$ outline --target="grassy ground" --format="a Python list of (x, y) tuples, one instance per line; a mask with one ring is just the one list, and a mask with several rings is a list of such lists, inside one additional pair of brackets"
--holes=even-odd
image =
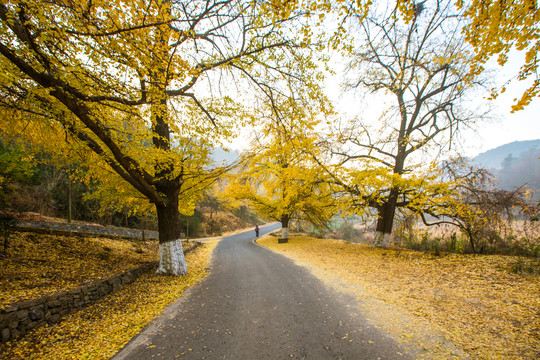
[[(201, 281), (206, 275), (214, 243), (209, 242), (186, 255), (190, 274), (182, 277), (156, 276), (151, 273), (146, 274), (120, 292), (111, 295), (99, 302), (67, 317), (57, 325), (36, 329), (20, 339), (0, 345), (0, 359), (108, 359), (120, 349), (151, 320), (160, 314), (165, 307), (180, 296), (185, 289)], [(25, 239), (13, 240), (9, 258), (2, 259), (0, 290), (2, 304), (40, 296), (57, 291), (71, 289), (86, 281), (93, 282), (157, 258), (157, 243), (141, 244), (123, 240), (73, 238), (35, 235)]]
[(262, 238), (259, 243), (294, 259), (301, 265), (308, 267), (314, 274), (342, 291), (352, 292), (359, 297), (359, 306), (372, 321), (407, 346), (421, 350), (416, 352), (419, 358), (447, 359), (453, 357), (470, 357), (476, 359), (540, 359), (540, 280), (538, 276), (516, 274), (511, 271), (516, 265), (516, 258), (499, 256), (451, 255), (435, 256), (425, 253), (396, 249), (376, 249), (365, 245), (353, 244), (338, 240), (318, 239), (307, 237), (291, 237), (289, 243), (278, 245), (276, 236)]

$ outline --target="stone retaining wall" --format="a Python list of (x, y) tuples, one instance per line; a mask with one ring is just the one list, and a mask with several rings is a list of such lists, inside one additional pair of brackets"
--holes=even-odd
[(118, 291), (135, 281), (140, 275), (157, 267), (158, 263), (157, 261), (140, 266), (111, 277), (98, 283), (86, 285), (76, 289), (13, 304), (7, 308), (0, 310), (0, 321), (1, 341), (5, 342), (23, 335), (35, 328), (48, 324), (53, 324), (59, 322), (62, 317), (94, 303), (111, 293)]
[(112, 236), (116, 237), (142, 239), (144, 235), (144, 239), (158, 239), (160, 234), (156, 231), (111, 227), (107, 227), (99, 225), (68, 223), (33, 221), (19, 221), (15, 229), (22, 231), (30, 231), (37, 232), (60, 235), (70, 235), (74, 234), (82, 236)]
[[(5, 342), (22, 336), (33, 329), (48, 324), (53, 324), (59, 322), (64, 316), (77, 311), (82, 308), (91, 305), (95, 303), (107, 295), (118, 291), (122, 289), (133, 282), (144, 273), (157, 268), (159, 262), (155, 261), (129, 270), (96, 283), (83, 286), (72, 290), (54, 294), (36, 299), (13, 304), (6, 308), (0, 310), (0, 341)], [(203, 244), (198, 241), (193, 247), (186, 249), (185, 254), (186, 254)]]

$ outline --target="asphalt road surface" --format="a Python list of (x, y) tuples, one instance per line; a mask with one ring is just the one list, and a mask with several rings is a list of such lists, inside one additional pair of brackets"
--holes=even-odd
[[(356, 309), (355, 300), (329, 288), (303, 268), (296, 265), (285, 257), (252, 243), (255, 233), (251, 231), (225, 237), (216, 247), (211, 271), (207, 278), (168, 308), (162, 316), (156, 319), (112, 359), (249, 359), (405, 359), (409, 358), (396, 343), (368, 323)], [(261, 228), (261, 235), (278, 228), (279, 224), (273, 224)]]

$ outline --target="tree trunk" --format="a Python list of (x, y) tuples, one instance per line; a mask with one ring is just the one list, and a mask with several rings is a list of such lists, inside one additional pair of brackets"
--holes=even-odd
[(382, 247), (386, 248), (389, 247), (390, 243), (396, 207), (397, 199), (399, 194), (397, 189), (392, 189), (386, 202), (381, 205), (378, 209), (378, 218), (373, 246), (378, 247)]
[(159, 239), (159, 267), (155, 273), (165, 275), (184, 275), (188, 273), (187, 264), (184, 255), (180, 236), (181, 230), (179, 219), (178, 202), (178, 195), (176, 191), (174, 194), (168, 194), (166, 206), (160, 205), (156, 205), (158, 221)]
[(477, 252), (475, 244), (475, 239), (472, 231), (470, 227), (467, 227), (466, 230), (467, 235), (468, 235), (471, 248), (471, 249), (473, 253), (477, 253)]
[[(378, 214), (378, 218), (373, 246), (388, 248), (390, 244), (397, 201), (401, 190), (393, 183), (387, 199), (383, 204), (377, 207)], [(402, 115), (402, 120), (399, 137), (398, 138), (398, 151), (395, 160), (395, 164), (393, 170), (393, 174), (402, 175), (406, 157), (406, 146), (407, 142), (405, 141), (406, 113), (404, 110), (404, 103), (401, 95), (399, 98), (400, 108)]]
[[(176, 162), (171, 158), (165, 157), (159, 160), (156, 159), (154, 165), (155, 177), (153, 185), (158, 193), (166, 198), (165, 203), (156, 202), (159, 236), (159, 253), (160, 263), (156, 273), (167, 275), (187, 275), (187, 264), (185, 260), (180, 235), (182, 231), (180, 224), (178, 207), (179, 201), (178, 197), (183, 181), (179, 176), (174, 177)], [(149, 73), (152, 81), (150, 95), (151, 105), (152, 139), (153, 147), (164, 153), (171, 153), (171, 131), (169, 125), (169, 117), (168, 96), (166, 91), (169, 84), (168, 60), (170, 57), (168, 44), (173, 30), (167, 26), (157, 27), (153, 35), (153, 43), (150, 48), (151, 58)], [(163, 1), (159, 9), (160, 15), (163, 19), (169, 18), (171, 10), (167, 1)]]
[(289, 234), (289, 222), (290, 218), (289, 214), (285, 214), (281, 216), (282, 232), (282, 237), (277, 241), (280, 243), (286, 243), (288, 242)]
[(71, 179), (68, 174), (68, 218), (67, 220), (68, 224), (71, 224), (72, 220), (72, 183)]

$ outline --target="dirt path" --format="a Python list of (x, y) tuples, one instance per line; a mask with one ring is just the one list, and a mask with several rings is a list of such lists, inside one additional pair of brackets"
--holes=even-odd
[[(368, 323), (358, 311), (353, 298), (330, 289), (303, 268), (296, 265), (290, 260), (252, 243), (254, 231), (224, 237), (215, 250), (211, 274), (187, 295), (168, 308), (164, 315), (156, 319), (112, 359), (172, 359), (176, 358), (201, 359), (402, 359), (409, 358), (397, 344)], [(262, 234), (276, 229), (278, 225), (274, 224), (261, 228)]]

